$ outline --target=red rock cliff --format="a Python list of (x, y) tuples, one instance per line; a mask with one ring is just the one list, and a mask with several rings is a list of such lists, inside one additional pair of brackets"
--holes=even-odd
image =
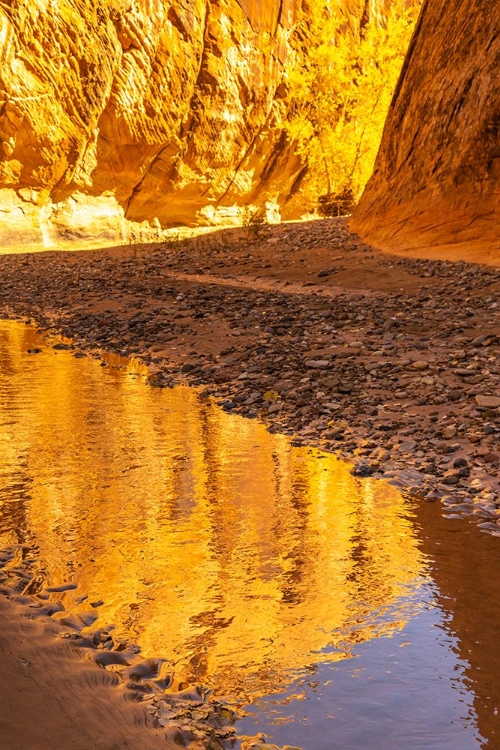
[[(14, 0), (0, 5), (0, 244), (52, 242), (67, 238), (117, 238), (124, 232), (124, 217), (133, 222), (145, 221), (164, 226), (208, 220), (220, 206), (230, 207), (260, 189), (264, 192), (284, 148), (280, 138), (280, 87), (299, 0), (60, 0)], [(292, 164), (282, 181), (290, 180), (297, 166)]]
[(500, 263), (500, 7), (495, 0), (425, 0), (389, 114), (374, 172), (351, 222), (352, 227), (366, 240), (388, 250), (438, 257), (465, 258)]
[[(301, 0), (17, 0), (0, 3), (0, 245), (57, 244), (90, 240), (95, 243), (161, 236), (161, 227), (227, 221), (244, 205), (285, 200), (303, 167), (288, 143), (282, 125), (286, 115), (284, 78), (286, 66), (308, 52), (293, 47), (294, 28), (300, 14), (309, 12)], [(361, 19), (385, 6), (386, 0), (338, 0), (338, 8), (347, 18), (349, 33), (358, 34)]]

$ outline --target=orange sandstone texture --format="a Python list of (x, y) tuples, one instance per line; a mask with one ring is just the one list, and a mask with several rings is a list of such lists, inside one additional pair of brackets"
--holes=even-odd
[[(308, 53), (293, 41), (299, 14), (309, 12), (303, 0), (16, 0), (0, 4), (0, 246), (57, 245), (75, 241), (96, 243), (161, 238), (163, 227), (225, 223), (235, 218), (243, 205), (286, 204), (299, 182), (303, 167), (284, 134), (286, 68)], [(346, 16), (346, 33), (357, 34), (363, 16), (385, 6), (385, 0), (339, 0), (339, 10)], [(306, 206), (296, 201), (301, 213)]]
[(498, 75), (500, 63), (500, 16), (498, 3), (487, 0), (425, 0), (390, 110), (374, 172), (350, 224), (366, 240), (386, 250), (438, 258), (460, 258), (500, 264), (500, 87)]
[[(124, 232), (124, 218), (164, 226), (209, 220), (219, 206), (231, 206), (257, 191), (264, 193), (275, 176), (283, 145), (276, 123), (281, 120), (281, 83), (300, 0), (210, 0), (59, 0), (56, 4), (45, 0), (19, 0), (0, 9), (1, 66), (0, 71), (0, 244), (34, 242), (99, 235), (112, 239)], [(291, 165), (283, 178), (285, 188), (300, 165)], [(272, 190), (283, 187), (278, 177)]]

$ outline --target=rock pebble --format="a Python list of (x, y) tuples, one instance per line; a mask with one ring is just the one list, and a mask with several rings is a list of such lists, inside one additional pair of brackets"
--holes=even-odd
[(465, 263), (393, 257), (376, 252), (350, 233), (342, 218), (262, 228), (258, 233), (226, 230), (166, 244), (79, 253), (47, 253), (0, 256), (0, 317), (29, 320), (59, 338), (51, 344), (100, 357), (101, 351), (135, 357), (149, 367), (149, 384), (162, 388), (185, 382), (203, 389), (203, 397), (214, 397), (226, 411), (266, 422), (271, 430), (289, 434), (293, 445), (314, 445), (353, 461), (355, 473), (388, 478), (430, 500), (452, 496), (453, 502), (487, 516), (495, 525), (500, 511), (500, 486), (498, 466), (500, 426), (500, 366), (499, 315), (500, 269)]
[(483, 407), (495, 409), (500, 407), (500, 397), (483, 395), (476, 395), (475, 399), (478, 406)]

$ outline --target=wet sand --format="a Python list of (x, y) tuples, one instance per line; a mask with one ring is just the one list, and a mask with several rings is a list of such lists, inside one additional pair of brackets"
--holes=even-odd
[(0, 750), (108, 750), (122, 748), (129, 750), (150, 750), (167, 747), (163, 732), (146, 726), (147, 717), (145, 709), (130, 701), (126, 701), (118, 680), (111, 674), (83, 660), (73, 642), (60, 638), (56, 625), (48, 620), (42, 623), (25, 619), (17, 607), (4, 597), (0, 597), (0, 647), (2, 698), (0, 702)]

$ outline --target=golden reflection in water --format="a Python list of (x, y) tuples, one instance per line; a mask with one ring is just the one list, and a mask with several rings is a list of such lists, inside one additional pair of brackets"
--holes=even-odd
[[(0, 544), (27, 540), (38, 547), (41, 573), (54, 584), (76, 579), (80, 588), (61, 597), (70, 611), (88, 610), (91, 602), (102, 600), (97, 625), (115, 624), (117, 637), (136, 639), (145, 654), (163, 656), (176, 663), (177, 675), (216, 685), (219, 693), (233, 696), (275, 689), (291, 673), (318, 661), (345, 658), (353, 644), (401, 628), (416, 606), (410, 596), (427, 573), (400, 493), (380, 482), (353, 479), (348, 466), (329, 455), (291, 447), (284, 436), (271, 435), (256, 422), (228, 415), (186, 387), (162, 392), (148, 387), (128, 368), (114, 369), (45, 347), (40, 355), (27, 355), (26, 350), (41, 343), (29, 328), (20, 324), (0, 325), (0, 363), (5, 376), (0, 382), (1, 437), (0, 442)], [(84, 593), (90, 598), (79, 606), (74, 600)]]

